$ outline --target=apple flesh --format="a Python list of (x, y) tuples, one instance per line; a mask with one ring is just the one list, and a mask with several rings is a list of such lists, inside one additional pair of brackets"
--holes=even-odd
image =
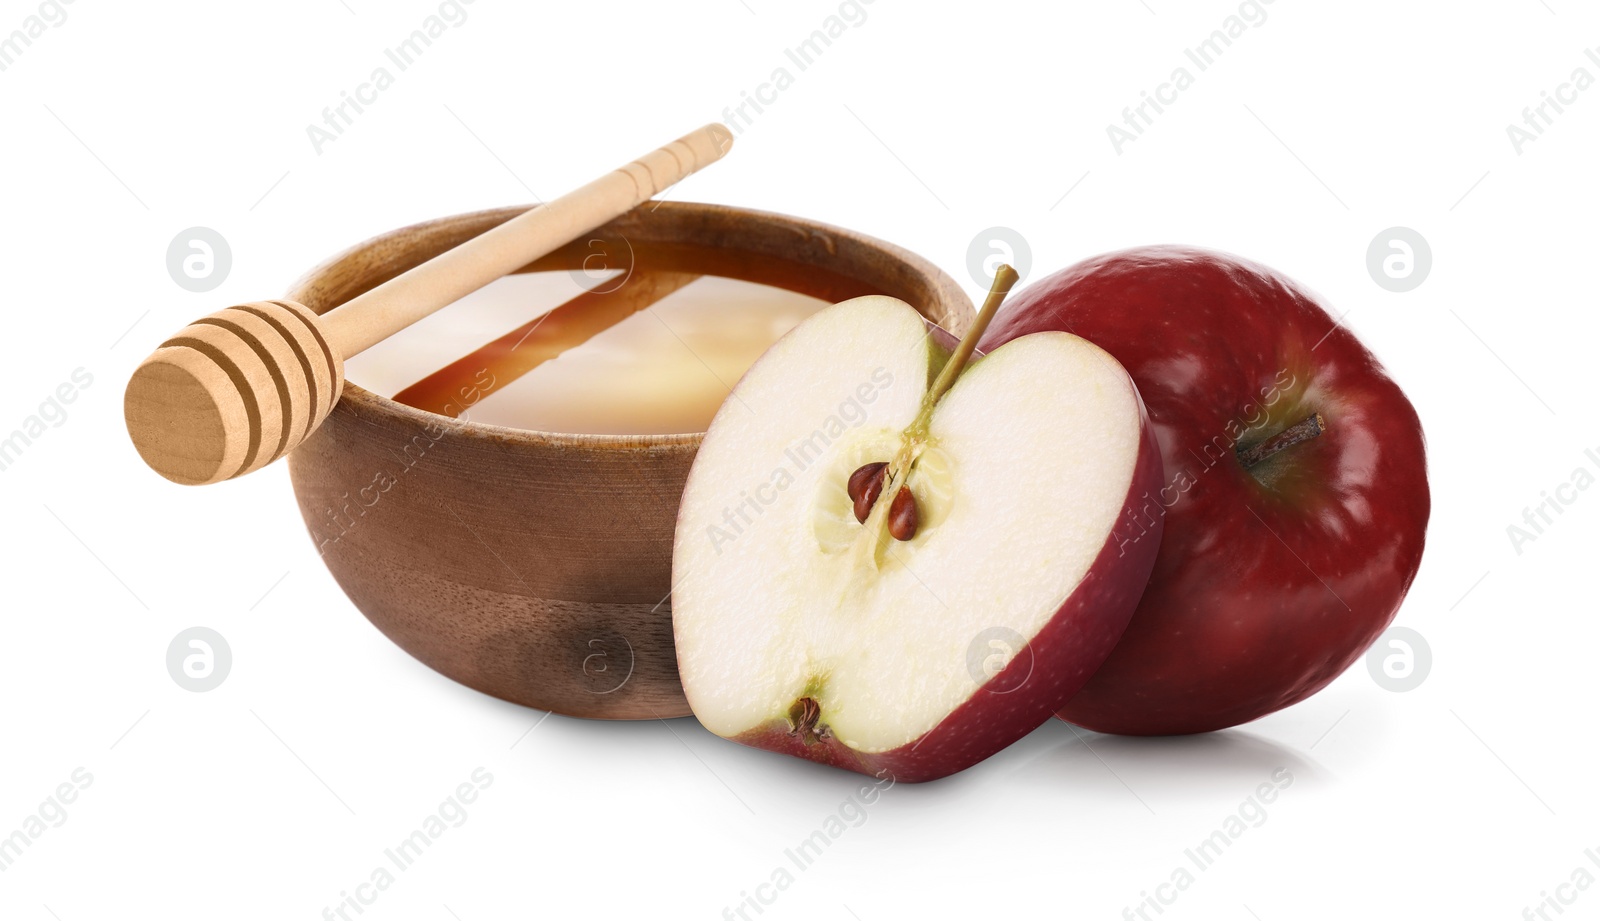
[(1001, 309), (979, 345), (991, 349), (1048, 330), (1071, 331), (1106, 349), (1130, 371), (1148, 408), (1162, 449), (1166, 480), (1119, 529), (1132, 540), (1154, 519), (1166, 524), (1154, 572), (1128, 630), (1107, 662), (1060, 713), (1068, 721), (1101, 732), (1146, 735), (1196, 733), (1237, 725), (1298, 702), (1325, 686), (1355, 661), (1389, 624), (1419, 569), (1430, 506), (1423, 434), (1414, 408), (1373, 355), (1311, 295), (1270, 269), (1226, 254), (1166, 245), (1129, 250), (1091, 258), (1028, 287)]
[[(940, 393), (948, 353), (909, 304), (871, 295), (824, 309), (796, 327), (752, 366), (715, 416), (688, 477), (675, 538), (673, 619), (680, 674), (692, 711), (709, 731), (745, 744), (900, 781), (925, 781), (963, 770), (1047, 721), (1098, 667), (1121, 635), (1148, 576), (1158, 540), (1123, 547), (1112, 530), (1160, 480), (1160, 458), (1139, 397), (1126, 372), (1104, 351), (1073, 335), (1053, 333), (1019, 339), (970, 364)], [(875, 476), (883, 479), (861, 517), (861, 498)]]

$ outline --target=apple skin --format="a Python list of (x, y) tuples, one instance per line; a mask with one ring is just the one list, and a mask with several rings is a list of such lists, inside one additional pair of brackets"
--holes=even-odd
[[(734, 737), (735, 742), (899, 782), (922, 782), (948, 776), (982, 761), (1048, 721), (1089, 680), (1123, 635), (1153, 567), (1160, 542), (1161, 521), (1144, 540), (1129, 542), (1112, 533), (1080, 583), (1057, 612), (1014, 658), (971, 696), (916, 742), (877, 755), (857, 753), (830, 736), (806, 745), (784, 719), (778, 719)], [(1161, 455), (1147, 412), (1142, 408), (1140, 449), (1119, 522), (1134, 512), (1162, 483)]]
[[(1166, 527), (1152, 577), (1129, 627), (1110, 658), (1059, 714), (1070, 722), (1100, 732), (1139, 735), (1193, 734), (1245, 723), (1302, 700), (1325, 686), (1362, 655), (1390, 623), (1420, 566), (1430, 508), (1423, 434), (1415, 409), (1372, 354), (1309, 294), (1268, 268), (1229, 255), (1190, 247), (1153, 246), (1096, 256), (1027, 287), (1003, 306), (979, 346), (986, 349), (1039, 330), (1065, 330), (1092, 341), (1120, 361), (1133, 377), (1152, 418), (1162, 450), (1166, 481), (1149, 506)], [(1287, 448), (1247, 471), (1234, 455), (1233, 444), (1252, 445), (1315, 412), (1321, 412), (1327, 427), (1319, 437)]]

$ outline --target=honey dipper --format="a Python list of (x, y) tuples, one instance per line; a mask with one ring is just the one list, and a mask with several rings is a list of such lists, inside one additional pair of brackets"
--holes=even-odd
[(713, 122), (543, 205), (538, 206), (318, 316), (306, 306), (286, 300), (261, 301), (230, 307), (198, 320), (167, 340), (137, 367), (126, 388), (124, 410), (129, 435), (145, 463), (167, 479), (186, 485), (212, 484), (256, 470), (287, 454), (321, 424), (341, 395), (346, 360), (449, 304), (623, 214), (726, 154), (733, 137), (724, 126)]

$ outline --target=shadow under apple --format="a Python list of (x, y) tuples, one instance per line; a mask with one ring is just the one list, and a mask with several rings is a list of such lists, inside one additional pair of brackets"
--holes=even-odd
[(1281, 769), (1289, 771), (1296, 783), (1317, 784), (1329, 778), (1329, 771), (1303, 751), (1246, 730), (1235, 729), (1181, 736), (1121, 736), (1096, 733), (1056, 720), (1027, 737), (1010, 754), (1023, 747), (1026, 759), (1013, 773), (1020, 780), (1060, 783), (1062, 775), (1082, 772), (1086, 762), (1111, 772), (1140, 797), (1172, 802), (1244, 795)]

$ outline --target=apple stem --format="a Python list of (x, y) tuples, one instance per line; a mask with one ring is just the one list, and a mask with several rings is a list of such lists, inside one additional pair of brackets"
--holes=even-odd
[(1308, 417), (1268, 438), (1247, 448), (1236, 449), (1236, 456), (1245, 469), (1249, 469), (1286, 448), (1316, 438), (1326, 430), (1326, 423), (1320, 413), (1313, 412)]
[[(890, 486), (895, 487), (885, 517), (876, 519), (873, 558), (875, 565), (880, 561), (889, 536), (898, 541), (912, 541), (919, 527), (920, 517), (914, 494), (905, 482), (926, 438), (934, 409), (968, 364), (976, 346), (1019, 276), (1013, 267), (1002, 263), (997, 269), (987, 298), (975, 319), (943, 366), (925, 395), (920, 411), (906, 432), (907, 439), (892, 464), (869, 464), (857, 469), (851, 476), (847, 491), (853, 502), (857, 519), (864, 524)], [(798, 702), (790, 717), (797, 727), (807, 726), (807, 711)], [(809, 730), (796, 728), (804, 740)]]
[(968, 362), (979, 340), (986, 330), (1010, 290), (1019, 278), (1018, 274), (1009, 264), (1001, 264), (996, 271), (991, 288), (984, 303), (972, 325), (960, 341), (930, 388), (925, 399), (925, 414), (929, 411), (951, 387)]

